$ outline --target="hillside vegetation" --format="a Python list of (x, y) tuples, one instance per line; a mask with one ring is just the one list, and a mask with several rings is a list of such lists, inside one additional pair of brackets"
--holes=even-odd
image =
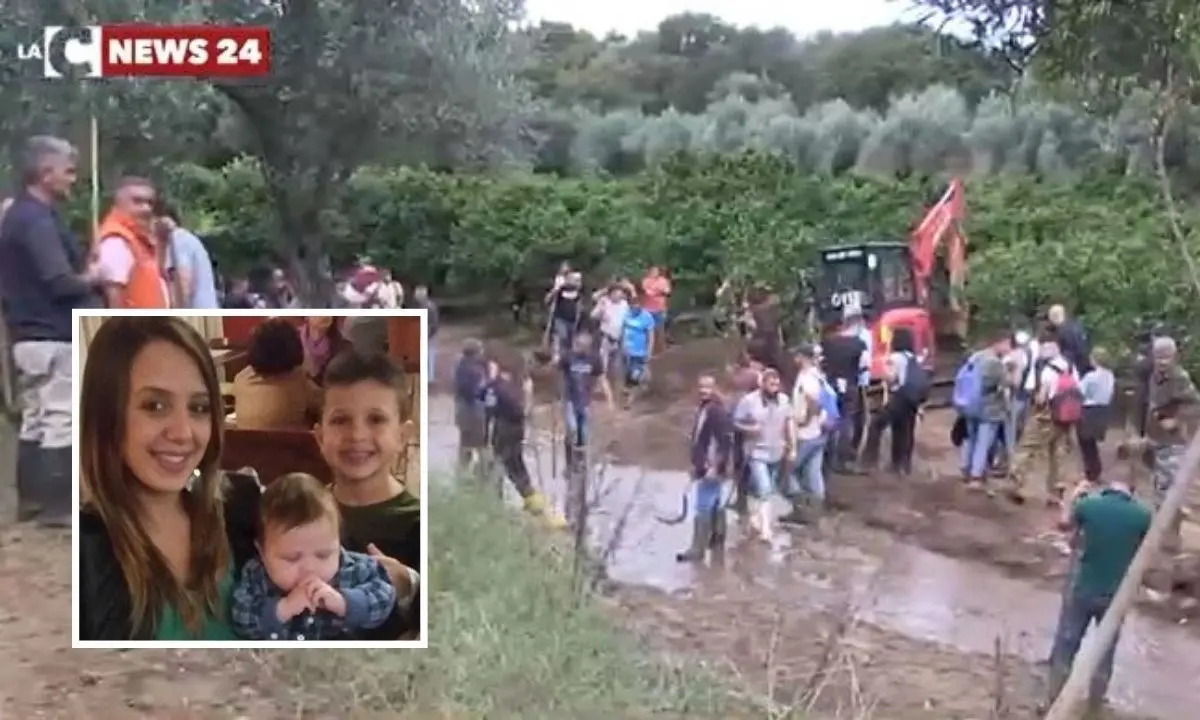
[[(664, 263), (676, 273), (678, 309), (704, 305), (722, 279), (761, 279), (785, 291), (797, 288), (814, 261), (814, 249), (837, 242), (871, 238), (904, 238), (937, 188), (925, 179), (897, 180), (851, 174), (833, 177), (814, 174), (772, 154), (675, 156), (656, 167), (628, 177), (559, 179), (523, 174), (497, 176), (455, 175), (405, 168), (366, 168), (350, 179), (323, 220), (335, 257), (346, 259), (367, 248), (377, 261), (415, 278), (432, 279), (442, 295), (489, 294), (503, 303), (514, 279), (546, 274), (559, 259), (571, 258), (597, 279), (616, 273), (637, 273), (649, 263)], [(1160, 317), (1186, 327), (1193, 301), (1185, 268), (1162, 247), (1167, 232), (1156, 189), (1145, 179), (1115, 175), (1062, 184), (1025, 176), (974, 178), (967, 183), (970, 279), (967, 290), (980, 324), (994, 327), (1031, 314), (1050, 301), (1065, 300), (1084, 314), (1101, 342), (1124, 343), (1140, 317)], [(245, 266), (272, 250), (268, 193), (253, 161), (239, 161), (217, 170), (182, 165), (171, 170), (171, 185), (212, 241), (223, 267)]]

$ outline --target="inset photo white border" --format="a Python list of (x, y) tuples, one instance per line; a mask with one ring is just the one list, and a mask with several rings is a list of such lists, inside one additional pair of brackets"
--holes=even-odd
[[(182, 309), (154, 310), (99, 309), (72, 310), (72, 378), (73, 406), (72, 421), (73, 477), (72, 572), (72, 649), (424, 649), (428, 649), (428, 592), (427, 583), (428, 559), (429, 421), (429, 351), (428, 316), (426, 310), (363, 310), (307, 308), (266, 310), (204, 310)], [(79, 518), (81, 507), (81, 481), (79, 409), (83, 366), (81, 336), (82, 319), (88, 317), (112, 318), (122, 316), (167, 316), (185, 318), (258, 318), (323, 316), (347, 318), (376, 317), (419, 317), (421, 326), (420, 365), (419, 469), (420, 535), (420, 632), (418, 640), (375, 641), (99, 641), (81, 641), (79, 580), (80, 574)]]

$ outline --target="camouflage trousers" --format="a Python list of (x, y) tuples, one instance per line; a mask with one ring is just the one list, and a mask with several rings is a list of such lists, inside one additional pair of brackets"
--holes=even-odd
[(1047, 498), (1061, 497), (1064, 485), (1060, 477), (1059, 456), (1069, 442), (1068, 430), (1054, 423), (1045, 412), (1041, 412), (1031, 417), (1021, 437), (1009, 467), (1009, 475), (1013, 494), (1023, 498), (1035, 491), (1030, 484), (1038, 464), (1045, 463), (1044, 484), (1042, 490)]
[(1185, 447), (1174, 445), (1163, 445), (1155, 448), (1153, 452), (1153, 460), (1152, 478), (1156, 508), (1161, 506), (1174, 481), (1176, 475), (1179, 470)]
[[(1185, 447), (1177, 445), (1162, 445), (1155, 448), (1153, 452), (1154, 463), (1151, 473), (1154, 490), (1154, 506), (1156, 510), (1161, 508), (1180, 468)], [(1163, 549), (1169, 552), (1176, 552), (1181, 548), (1182, 513), (1176, 512), (1163, 539)]]

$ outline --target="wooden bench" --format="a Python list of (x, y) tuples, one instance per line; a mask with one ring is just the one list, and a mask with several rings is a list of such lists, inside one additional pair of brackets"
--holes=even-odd
[(327, 483), (332, 481), (332, 474), (320, 451), (315, 438), (311, 432), (302, 430), (257, 430), (230, 428), (225, 432), (221, 466), (223, 470), (234, 471), (249, 467), (254, 469), (264, 485), (289, 472), (302, 472), (310, 474)]

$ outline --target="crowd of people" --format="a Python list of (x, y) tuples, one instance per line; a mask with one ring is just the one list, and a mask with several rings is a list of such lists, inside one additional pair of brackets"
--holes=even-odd
[[(1052, 305), (1039, 327), (1003, 331), (967, 355), (955, 374), (951, 403), (955, 418), (950, 440), (958, 449), (962, 481), (967, 488), (1024, 504), (1034, 497), (1061, 509), (1055, 524), (1073, 543), (1073, 566), (1051, 655), (1051, 690), (1056, 693), (1063, 685), (1087, 628), (1103, 616), (1173, 482), (1185, 446), (1200, 420), (1200, 394), (1181, 365), (1177, 341), (1162, 332), (1151, 340), (1138, 364), (1133, 431), (1120, 452), (1140, 459), (1151, 472), (1151, 487), (1140, 487), (1101, 450), (1114, 420), (1117, 383), (1109, 351), (1091, 346), (1085, 328), (1060, 305)], [(676, 556), (681, 563), (723, 559), (727, 538), (726, 487), (733, 485), (732, 508), (742, 520), (745, 538), (772, 544), (779, 524), (818, 525), (827, 503), (827, 469), (838, 475), (870, 473), (879, 465), (883, 435), (891, 435), (887, 471), (901, 483), (912, 474), (916, 432), (934, 384), (929, 359), (916, 355), (912, 334), (900, 327), (890, 333), (882, 378), (871, 378), (874, 336), (859, 306), (844, 307), (842, 322), (817, 341), (786, 349), (780, 329), (781, 308), (764, 292), (755, 291), (732, 317), (745, 351), (731, 378), (708, 375), (698, 378), (698, 403), (686, 448), (693, 478), (691, 543)], [(588, 405), (595, 390), (612, 406), (614, 384), (635, 389), (643, 382), (663, 327), (670, 285), (662, 268), (651, 269), (639, 287), (620, 279), (593, 293), (589, 308), (581, 274), (564, 263), (547, 297), (546, 360), (559, 368), (570, 520), (576, 457), (587, 450)], [(516, 372), (485, 356), (474, 340), (465, 349), (455, 375), (456, 415), (461, 433), (460, 463), (467, 466), (488, 441), (530, 510), (547, 515), (544, 499), (532, 489), (520, 450), (532, 398), (532, 388), (519, 389)], [(1116, 645), (1107, 652), (1092, 689), (1092, 704), (1104, 703)], [(1066, 478), (1060, 461), (1067, 450), (1078, 450), (1083, 477)], [(1164, 547), (1179, 548), (1181, 516), (1173, 518)], [(774, 498), (783, 496), (791, 510), (777, 518)], [(554, 516), (555, 527), (568, 522)]]
[[(1090, 346), (1083, 326), (1057, 304), (1048, 309), (1042, 327), (1003, 331), (967, 356), (956, 373), (951, 401), (957, 417), (951, 434), (965, 486), (1023, 504), (1036, 497), (1061, 508), (1060, 525), (1076, 539), (1075, 562), (1051, 661), (1055, 681), (1064, 678), (1089, 622), (1104, 614), (1149, 524), (1152, 511), (1138, 499), (1148, 493), (1151, 508), (1161, 507), (1196, 423), (1200, 394), (1181, 364), (1178, 342), (1164, 333), (1154, 337), (1138, 370), (1134, 431), (1123, 447), (1151, 469), (1151, 488), (1143, 488), (1105, 462), (1104, 446), (1117, 393), (1110, 353)], [(723, 488), (729, 480), (735, 487), (733, 506), (751, 537), (772, 543), (779, 523), (815, 523), (826, 509), (827, 474), (864, 474), (879, 465), (883, 435), (890, 435), (889, 472), (900, 481), (912, 474), (916, 431), (932, 386), (928, 358), (917, 357), (912, 336), (900, 328), (890, 335), (882, 379), (871, 377), (874, 337), (860, 307), (847, 305), (840, 325), (817, 341), (787, 348), (780, 330), (780, 308), (756, 290), (732, 317), (746, 350), (731, 379), (703, 376), (688, 451), (695, 481), (692, 542), (677, 557), (685, 563), (723, 554), (727, 535)], [(122, 178), (90, 248), (80, 248), (56, 209), (76, 180), (76, 152), (66, 141), (40, 136), (29, 141), (21, 164), (23, 191), (0, 206), (0, 289), (22, 401), (18, 475), (22, 517), (60, 528), (70, 523), (71, 308), (287, 308), (300, 302), (281, 268), (224, 283), (202, 242), (144, 178)], [(577, 490), (586, 471), (593, 399), (597, 390), (611, 408), (628, 407), (647, 384), (654, 357), (666, 346), (672, 284), (665, 268), (650, 267), (638, 284), (619, 278), (589, 295), (582, 274), (564, 262), (544, 299), (548, 317), (541, 350), (530, 361), (552, 365), (560, 378), (567, 476)], [(564, 519), (533, 486), (522, 450), (533, 400), (528, 369), (486, 355), (479, 342), (468, 342), (455, 370), (453, 383), (464, 470), (494, 457), (531, 512), (562, 528), (578, 508), (570, 502)], [(315, 366), (330, 362), (343, 338), (355, 346), (372, 343), (369, 325), (328, 328), (316, 323), (287, 338), (288, 352), (257, 360), (234, 381), (235, 392), (252, 393), (261, 386), (294, 383), (289, 406), (276, 412), (306, 423), (316, 414)], [(332, 308), (425, 308), (431, 341), (440, 324), (437, 304), (423, 285), (407, 294), (391, 273), (364, 256), (335, 286)], [(1075, 484), (1061, 472), (1060, 460), (1067, 447), (1077, 448), (1085, 476)], [(776, 518), (773, 497), (787, 499), (791, 511)], [(1168, 547), (1179, 547), (1179, 517), (1168, 532)], [(736, 396), (727, 400), (720, 388), (729, 383)], [(432, 381), (435, 351), (430, 341), (428, 353)], [(513, 317), (521, 317), (524, 301), (515, 301)], [(239, 421), (257, 423), (251, 411)]]

